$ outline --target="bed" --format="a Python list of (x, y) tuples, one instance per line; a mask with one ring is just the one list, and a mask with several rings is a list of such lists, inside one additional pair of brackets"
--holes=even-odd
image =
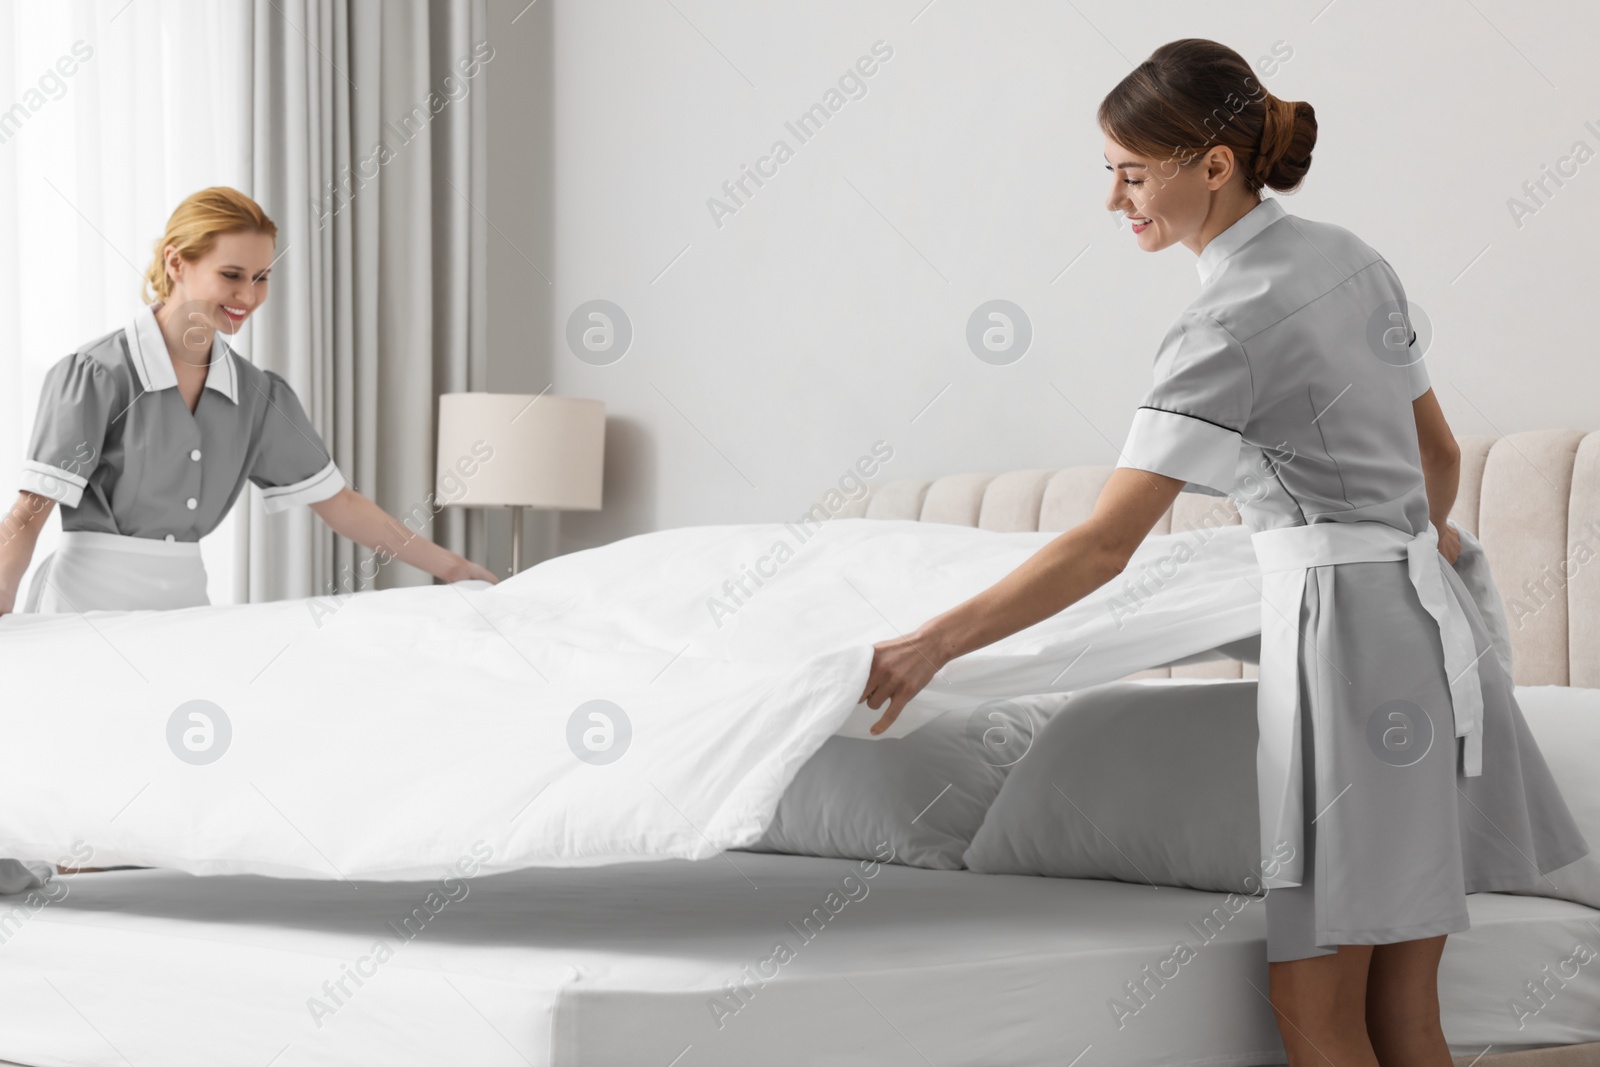
[[(420, 882), (320, 881), (239, 875), (199, 878), (173, 870), (124, 870), (62, 879), (70, 891), (46, 907), (0, 913), (0, 1058), (30, 1067), (112, 1064), (348, 1064), (712, 1065), (761, 1061), (816, 1065), (1281, 1064), (1282, 1052), (1268, 1003), (1262, 908), (1248, 906), (1130, 1018), (1107, 1008), (1218, 895), (1092, 879), (1027, 877), (878, 864), (864, 894), (815, 927), (794, 925), (859, 865), (846, 860), (731, 850), (708, 859), (520, 870), (478, 878), (449, 891)], [(1508, 605), (1519, 685), (1600, 688), (1600, 574), (1579, 566), (1561, 586), (1550, 582), (1550, 565), (1600, 525), (1600, 434), (1561, 430), (1462, 439), (1463, 473), (1453, 518), (1484, 541)], [(1445, 1030), (1462, 1065), (1550, 1067), (1600, 1063), (1600, 966), (1583, 967), (1536, 1013), (1514, 1017), (1507, 1003), (1583, 944), (1600, 945), (1600, 911), (1566, 900), (1485, 892), (1471, 897), (1472, 930), (1451, 937), (1441, 970)], [(909, 519), (1011, 531), (1065, 529), (1089, 513), (1109, 466), (882, 482), (827, 517)], [(1219, 656), (1137, 673), (1151, 682), (1254, 677), (1252, 664)], [(1225, 500), (1184, 493), (1153, 533), (1238, 518)], [(774, 977), (755, 982), (752, 970), (782, 937), (796, 946)]]

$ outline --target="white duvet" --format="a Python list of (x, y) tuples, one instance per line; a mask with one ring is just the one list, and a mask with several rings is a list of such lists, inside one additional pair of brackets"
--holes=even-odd
[[(338, 879), (432, 879), (448, 868), (486, 873), (535, 866), (578, 866), (673, 857), (702, 859), (758, 839), (795, 771), (833, 733), (862, 737), (881, 713), (858, 703), (876, 642), (910, 630), (1003, 577), (1058, 534), (992, 532), (935, 522), (834, 519), (809, 531), (782, 524), (696, 526), (646, 534), (550, 560), (496, 586), (476, 582), (252, 605), (1, 618), (0, 856), (90, 865), (141, 864), (189, 871)], [(965, 714), (987, 700), (1089, 686), (1260, 633), (1257, 564), (1245, 526), (1149, 537), (1121, 577), (1052, 618), (950, 663), (884, 737), (899, 736), (946, 712)]]

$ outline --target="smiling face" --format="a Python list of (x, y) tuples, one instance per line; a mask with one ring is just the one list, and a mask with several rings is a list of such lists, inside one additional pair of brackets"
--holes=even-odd
[(219, 235), (209, 253), (194, 262), (184, 261), (170, 245), (166, 250), (168, 271), (174, 281), (167, 304), (184, 309), (186, 321), (194, 322), (196, 315), (213, 329), (231, 335), (236, 333), (252, 312), (264, 302), (268, 294), (268, 281), (275, 245), (273, 237), (258, 232), (244, 231)]
[(1106, 136), (1104, 153), (1111, 182), (1106, 208), (1126, 217), (1140, 249), (1151, 253), (1181, 242), (1197, 254), (1203, 246), (1202, 233), (1218, 214), (1219, 200), (1243, 200), (1246, 196), (1242, 174), (1237, 170), (1231, 148), (1218, 144), (1185, 166), (1175, 158), (1157, 159), (1137, 154)]

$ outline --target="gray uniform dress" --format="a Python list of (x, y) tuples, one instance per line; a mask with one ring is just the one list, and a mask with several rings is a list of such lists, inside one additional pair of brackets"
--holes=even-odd
[[(1267, 890), (1268, 959), (1279, 961), (1326, 954), (1341, 944), (1380, 944), (1467, 930), (1466, 893), (1527, 888), (1588, 851), (1515, 702), (1512, 686), (1470, 593), (1450, 566), (1442, 568), (1470, 622), (1482, 695), (1481, 774), (1465, 776), (1439, 625), (1420, 600), (1403, 558), (1308, 567), (1298, 621), (1298, 711), (1301, 762), (1303, 871), (1297, 884)], [(1199, 258), (1200, 293), (1169, 330), (1155, 360), (1155, 381), (1137, 411), (1119, 464), (1186, 480), (1187, 489), (1231, 496), (1252, 531), (1320, 523), (1378, 522), (1411, 536), (1428, 532), (1430, 518), (1411, 401), (1429, 389), (1399, 280), (1383, 257), (1343, 227), (1297, 218), (1268, 197), (1205, 246)]]
[(189, 412), (152, 307), (143, 307), (125, 328), (108, 333), (58, 361), (47, 373), (19, 487), (58, 501), (64, 531), (96, 546), (160, 548), (150, 541), (171, 543), (176, 552), (217, 528), (248, 480), (262, 489), (265, 510), (270, 513), (330, 498), (347, 484), (290, 386), (276, 373), (259, 369), (234, 352), (220, 332), (214, 336), (207, 375), (196, 410)]

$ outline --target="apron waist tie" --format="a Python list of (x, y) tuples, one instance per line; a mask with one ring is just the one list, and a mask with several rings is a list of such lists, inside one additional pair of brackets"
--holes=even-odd
[(106, 551), (182, 559), (191, 559), (201, 557), (199, 541), (175, 541), (94, 531), (63, 531), (60, 535), (59, 546), (62, 551)]
[[(1253, 532), (1252, 541), (1262, 575), (1262, 641), (1258, 674), (1258, 775), (1263, 882), (1269, 889), (1303, 884), (1304, 825), (1298, 667), (1302, 640), (1298, 624), (1308, 568), (1344, 563), (1406, 560), (1408, 576), (1421, 602), (1439, 627), (1457, 737), (1464, 737), (1463, 775), (1481, 776), (1483, 698), (1474, 639), (1465, 610), (1445, 580), (1442, 568), (1450, 565), (1437, 550), (1437, 530), (1431, 523), (1415, 536), (1380, 521), (1321, 522)], [(1277, 853), (1281, 843), (1293, 847), (1287, 860)]]

